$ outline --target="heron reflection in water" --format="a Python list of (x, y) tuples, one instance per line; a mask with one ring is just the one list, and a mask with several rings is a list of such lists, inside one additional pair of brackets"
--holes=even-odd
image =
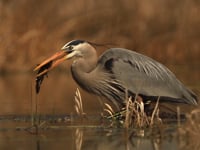
[(155, 101), (159, 98), (160, 102), (178, 103), (182, 103), (194, 105), (197, 105), (197, 96), (190, 90), (183, 85), (167, 67), (156, 61), (151, 58), (141, 54), (130, 50), (122, 48), (111, 48), (107, 50), (98, 58), (97, 53), (95, 47), (93, 43), (82, 40), (73, 40), (64, 45), (61, 50), (48, 59), (43, 62), (34, 69), (35, 71), (39, 70), (37, 77), (38, 81), (42, 81), (44, 76), (48, 71), (56, 66), (65, 60), (75, 58), (71, 66), (71, 72), (74, 79), (78, 84), (82, 88), (90, 93), (100, 96), (104, 97), (112, 102), (119, 109), (125, 106), (126, 102), (125, 98), (126, 95), (134, 97), (136, 96), (140, 96), (144, 103), (150, 100)]

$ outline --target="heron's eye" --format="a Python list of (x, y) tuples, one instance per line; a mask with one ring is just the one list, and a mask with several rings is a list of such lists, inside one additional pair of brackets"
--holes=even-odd
[(73, 46), (71, 45), (67, 47), (69, 48), (68, 49), (71, 51), (73, 50)]

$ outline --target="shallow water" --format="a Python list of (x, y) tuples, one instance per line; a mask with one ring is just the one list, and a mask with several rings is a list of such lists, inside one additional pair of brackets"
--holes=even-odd
[[(45, 149), (53, 150), (57, 149), (82, 150), (86, 150), (102, 149), (107, 150), (114, 149), (119, 150), (124, 149), (155, 150), (160, 150), (177, 149), (178, 147), (177, 134), (176, 125), (160, 126), (160, 127), (144, 129), (131, 129), (127, 130), (124, 128), (116, 127), (110, 127), (109, 123), (106, 120), (105, 122), (96, 118), (90, 121), (91, 118), (77, 122), (75, 120), (71, 121), (69, 116), (65, 116), (66, 119), (65, 122), (58, 122), (63, 117), (48, 117), (47, 121), (43, 120), (37, 134), (35, 128), (31, 124), (30, 119), (24, 116), (1, 117), (0, 124), (0, 149), (7, 150), (13, 149), (20, 150), (47, 150)], [(56, 122), (49, 122), (50, 118)]]

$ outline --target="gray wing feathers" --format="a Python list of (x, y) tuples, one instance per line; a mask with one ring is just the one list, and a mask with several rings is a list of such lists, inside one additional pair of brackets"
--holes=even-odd
[(143, 55), (136, 52), (125, 49), (119, 48), (112, 48), (104, 53), (99, 60), (100, 65), (101, 64), (105, 64), (108, 60), (112, 60), (112, 63), (109, 69), (112, 71), (116, 79), (120, 81), (127, 88), (133, 92), (137, 94), (139, 94), (139, 93), (151, 96), (163, 96), (170, 97), (178, 99), (181, 99), (187, 103), (197, 104), (195, 99), (196, 97), (194, 93), (186, 88), (184, 86), (180, 81), (176, 79), (175, 75), (167, 68), (165, 66), (154, 60), (149, 57)]

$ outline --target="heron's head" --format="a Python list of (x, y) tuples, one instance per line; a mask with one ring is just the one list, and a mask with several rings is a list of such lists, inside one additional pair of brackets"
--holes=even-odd
[(68, 59), (76, 57), (84, 57), (89, 55), (94, 48), (93, 47), (89, 42), (81, 40), (74, 40), (72, 41), (71, 41), (66, 44), (61, 48), (67, 55), (66, 54), (66, 59)]
[(45, 74), (47, 72), (58, 65), (64, 61), (68, 59), (74, 58), (88, 56), (89, 58), (89, 52), (90, 52), (94, 49), (90, 43), (86, 41), (80, 40), (72, 40), (64, 45), (59, 52), (55, 53), (54, 55), (44, 61), (35, 68), (34, 71), (41, 70), (42, 68), (42, 72), (39, 75)]

